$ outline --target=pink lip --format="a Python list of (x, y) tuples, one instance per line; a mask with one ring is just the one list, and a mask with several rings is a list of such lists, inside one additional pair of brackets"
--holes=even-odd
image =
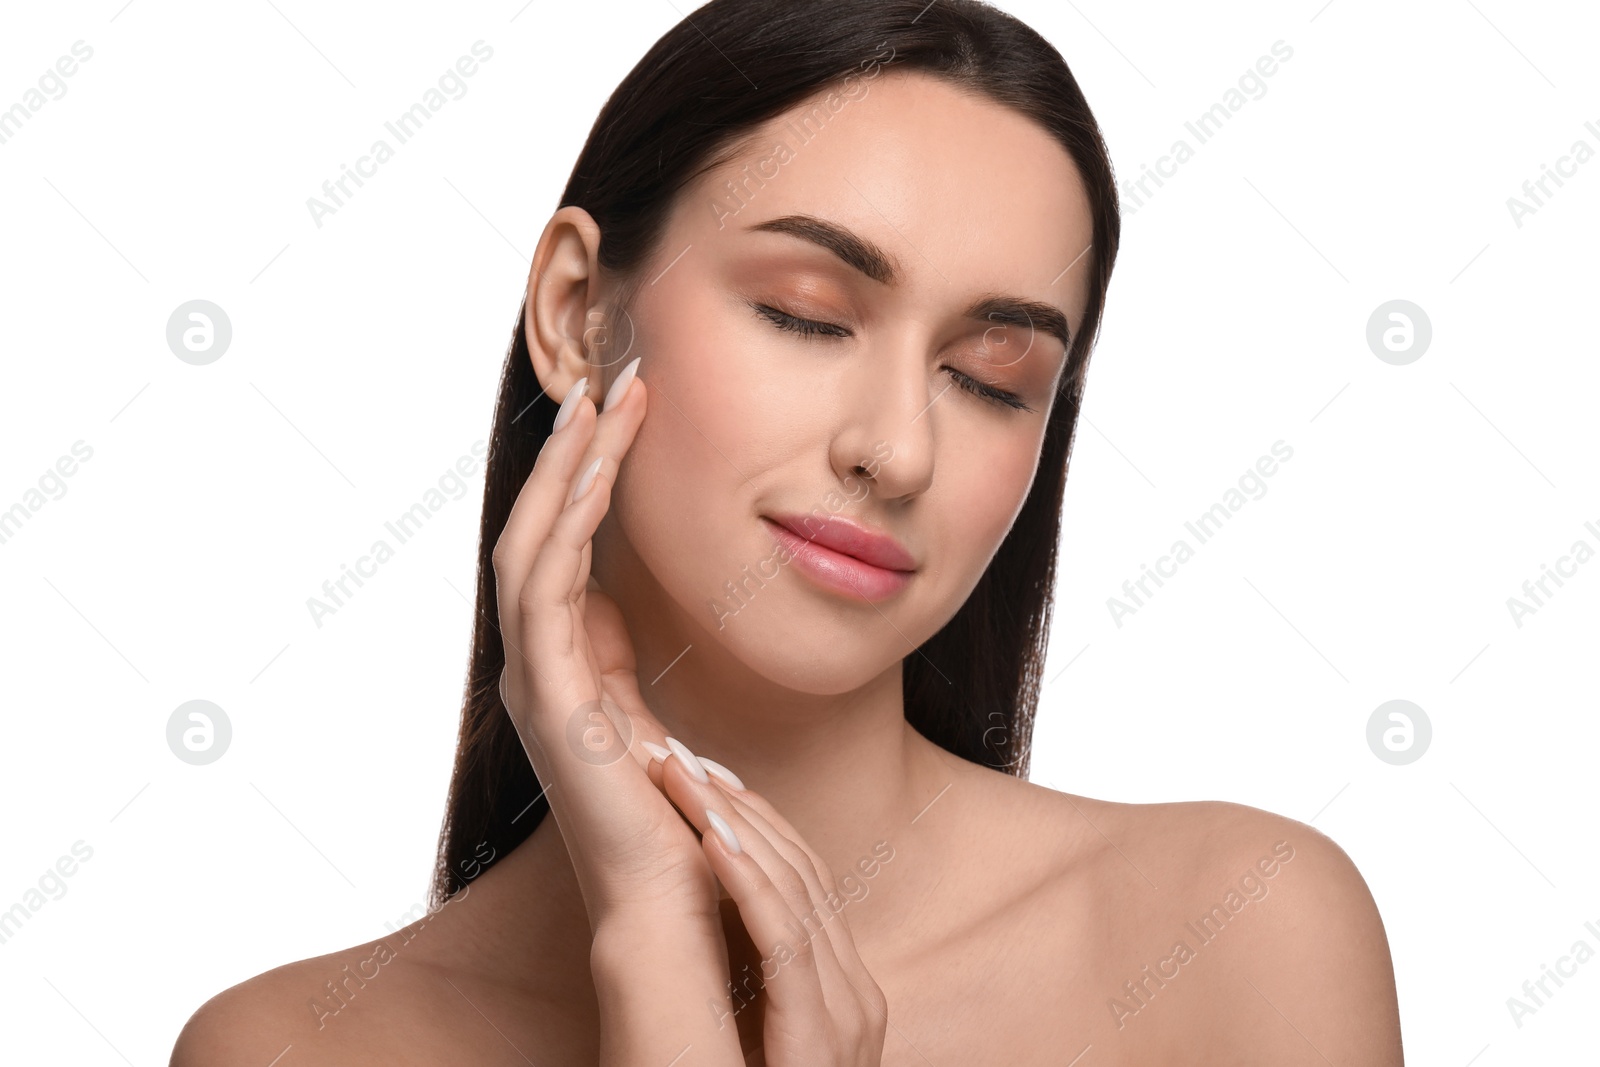
[(882, 600), (898, 592), (908, 584), (916, 565), (908, 552), (893, 538), (836, 516), (829, 518), (820, 527), (812, 516), (779, 516), (763, 519), (774, 539), (790, 553), (793, 562), (820, 584), (871, 601)]

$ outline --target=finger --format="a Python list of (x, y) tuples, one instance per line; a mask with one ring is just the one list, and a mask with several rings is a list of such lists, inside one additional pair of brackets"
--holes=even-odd
[[(746, 852), (765, 873), (767, 881), (779, 891), (793, 917), (790, 940), (803, 939), (809, 943), (825, 991), (838, 1001), (847, 983), (826, 929), (836, 913), (805, 852), (770, 828), (758, 829), (734, 805), (729, 794), (714, 784), (701, 763), (683, 744), (668, 738), (672, 756), (663, 766), (664, 789), (668, 796), (691, 823), (703, 834), (711, 831), (710, 811), (715, 811), (736, 832)], [(739, 896), (734, 886), (724, 885), (737, 902)]]
[[(502, 609), (514, 619), (506, 663), (508, 710), (520, 713), (599, 698), (583, 625), (581, 596), (574, 597), (574, 588), (581, 588), (585, 559), (584, 550), (608, 507), (610, 483), (603, 456), (578, 478), (587, 491), (553, 519), (520, 585)], [(515, 565), (507, 567), (507, 582)]]
[[(729, 799), (741, 816), (777, 848), (806, 881), (812, 897), (822, 901), (821, 913), (826, 919), (824, 931), (839, 972), (831, 976), (844, 985), (829, 985), (830, 974), (824, 970), (824, 994), (831, 1006), (854, 1001), (883, 1016), (878, 999), (881, 993), (859, 953), (846, 917), (851, 899), (839, 894), (831, 870), (790, 826), (784, 833), (764, 816), (756, 805), (766, 808), (779, 821), (788, 826), (763, 798), (746, 790), (731, 790), (724, 787)], [(853, 998), (845, 996), (846, 987), (855, 994)]]
[(629, 385), (603, 414), (596, 410), (598, 377), (582, 379), (583, 388), (571, 398), (574, 404), (565, 426), (547, 439), (513, 505), (492, 554), (503, 637), (511, 648), (521, 649), (522, 622), (510, 610), (554, 522), (566, 505), (580, 470), (586, 469), (598, 455), (608, 455), (619, 462), (633, 438), (644, 413), (644, 387)]
[[(601, 417), (594, 414), (587, 395), (580, 395), (569, 423), (549, 439), (512, 510), (495, 551), (497, 590), (509, 668), (511, 661), (560, 689), (567, 678), (552, 679), (529, 644), (530, 635), (540, 635), (546, 653), (571, 656), (580, 637), (587, 644), (584, 621), (593, 533), (609, 507), (609, 486), (589, 489), (580, 507), (571, 498), (583, 484), (611, 480), (643, 417), (642, 385), (631, 385), (619, 403)], [(568, 670), (587, 668), (591, 677), (596, 663), (587, 656), (559, 664)], [(514, 700), (522, 695), (515, 670), (506, 687)], [(582, 463), (582, 474), (572, 476)]]
[[(844, 922), (844, 909), (848, 899), (838, 893), (833, 877), (827, 866), (799, 837), (791, 826), (786, 834), (769, 820), (746, 798), (755, 798), (755, 794), (744, 791), (725, 790), (736, 811), (773, 846), (805, 881), (809, 895), (828, 909), (825, 916), (835, 928)], [(830, 940), (837, 942), (842, 934), (853, 951), (853, 942), (846, 930), (832, 936)]]
[(556, 517), (517, 596), (515, 608), (523, 632), (531, 637), (522, 650), (531, 670), (517, 670), (518, 665), (508, 663), (508, 689), (516, 701), (514, 714), (538, 715), (546, 721), (524, 723), (542, 741), (556, 739), (537, 727), (557, 729), (565, 722), (557, 717), (564, 711), (599, 701), (602, 695), (585, 632), (583, 597), (588, 557), (585, 551), (609, 506), (612, 481), (603, 455), (579, 478), (580, 495)]
[[(794, 921), (779, 920), (794, 941), (779, 941), (764, 957), (762, 977), (768, 996), (763, 1042), (770, 1048), (791, 1045), (797, 1049), (819, 1049), (819, 1041), (831, 1033), (842, 1049), (869, 1052), (871, 1063), (879, 1062), (887, 1026), (887, 1000), (869, 974), (853, 982), (835, 956), (826, 929), (797, 928)], [(750, 894), (776, 891), (792, 912), (804, 917), (806, 894), (796, 888), (797, 868), (787, 867), (773, 841), (765, 841), (770, 850), (763, 849), (764, 834), (737, 810), (730, 814), (708, 810), (704, 817), (710, 828), (701, 841), (714, 874), (726, 879), (752, 941), (761, 949), (775, 934), (761, 925), (771, 919), (772, 909), (748, 918), (743, 889)], [(785, 972), (799, 962), (808, 947), (812, 958), (805, 970), (786, 976)], [(824, 1015), (818, 1015), (814, 987), (821, 987)], [(753, 876), (742, 888), (738, 879)], [(770, 966), (776, 965), (776, 972), (768, 978)], [(744, 857), (757, 861), (740, 863)]]
[[(507, 688), (514, 702), (509, 705), (536, 775), (550, 788), (551, 803), (578, 862), (590, 856), (621, 855), (645, 825), (659, 830), (671, 812), (635, 760), (612, 754), (614, 744), (632, 747), (630, 721), (612, 702), (603, 701), (572, 590), (586, 588), (586, 576), (581, 576), (582, 552), (609, 506), (612, 486), (610, 460), (601, 456), (600, 467), (584, 491), (556, 519), (516, 602), (527, 635), (541, 635), (541, 647), (527, 650), (544, 661), (542, 671), (523, 671), (508, 663)], [(593, 747), (575, 742), (575, 737), (585, 742), (592, 738), (604, 742)]]
[(760, 794), (747, 790), (730, 791), (730, 796), (747, 805), (772, 829), (803, 851), (812, 863), (817, 877), (827, 891), (837, 893), (837, 881), (829, 865), (815, 852), (798, 831)]
[[(663, 795), (667, 795), (665, 780), (665, 762), (672, 753), (666, 746), (643, 737), (639, 737), (634, 747), (637, 754), (644, 763), (647, 775), (651, 781)], [(729, 893), (718, 879), (718, 900), (731, 899)], [(659, 736), (665, 739), (665, 732), (651, 719)], [(694, 826), (693, 822), (679, 810), (678, 812), (690, 826)]]
[[(597, 670), (601, 676), (619, 672), (633, 673), (636, 669), (636, 659), (626, 623), (616, 602), (600, 588), (591, 571), (593, 547), (592, 541), (584, 545), (582, 563), (578, 572), (574, 597), (583, 605), (585, 625)], [(636, 358), (615, 382), (606, 407), (597, 418), (596, 430), (586, 449), (580, 468), (586, 470), (591, 457), (608, 456), (615, 460), (619, 470), (627, 452), (632, 446), (645, 414), (647, 389), (635, 372), (638, 362)], [(614, 392), (617, 385), (623, 389), (621, 393)]]
[(806, 870), (795, 853), (803, 855), (811, 867), (811, 892), (820, 895), (838, 909), (828, 927), (829, 939), (839, 963), (855, 991), (872, 1003), (869, 991), (877, 987), (857, 948), (848, 918), (850, 898), (841, 896), (831, 868), (782, 815), (761, 795), (747, 789), (730, 788), (725, 781), (722, 787), (742, 815), (779, 847), (785, 850), (794, 866), (804, 875)]
[(795, 885), (780, 886), (747, 846), (756, 844), (760, 834), (734, 812), (732, 819), (718, 814), (723, 824), (719, 828), (709, 809), (702, 809), (699, 823), (704, 826), (702, 846), (713, 872), (728, 889), (751, 941), (763, 957), (760, 976), (767, 996), (767, 1024), (776, 1023), (818, 1037), (829, 1011), (819, 964), (818, 940), (795, 932), (799, 921), (789, 900)]
[[(671, 739), (670, 758), (652, 762), (651, 774), (683, 814), (700, 831), (713, 870), (745, 917), (745, 899), (764, 885), (729, 881), (749, 874), (750, 864), (718, 867), (706, 840), (720, 833), (712, 817), (713, 810), (785, 905), (793, 918), (777, 917), (792, 951), (803, 941), (812, 955), (806, 970), (815, 972), (829, 1016), (853, 1040), (881, 1041), (887, 1022), (887, 1000), (856, 951), (853, 937), (841, 921), (845, 900), (822, 885), (833, 880), (828, 867), (763, 797), (742, 787), (736, 776), (714, 764), (722, 773), (698, 775), (705, 762)], [(759, 913), (745, 923), (751, 939), (769, 962), (773, 962), (772, 931), (759, 925), (772, 919)], [(805, 990), (784, 1000), (785, 1010), (804, 1013), (815, 1006)], [(779, 832), (755, 807), (763, 807), (788, 828), (792, 837)], [(799, 1014), (797, 1026), (816, 1026), (816, 1017)], [(659, 757), (661, 745), (647, 746)]]
[(670, 755), (670, 750), (660, 743), (641, 737), (637, 737), (635, 748), (636, 753), (641, 756), (648, 776), (654, 785), (665, 795), (664, 772), (664, 762)]
[(523, 687), (518, 681), (524, 674), (541, 670), (525, 652), (527, 634), (517, 602), (540, 546), (544, 542), (581, 459), (583, 442), (593, 430), (592, 404), (580, 395), (575, 412), (563, 431), (548, 438), (516, 498), (490, 558), (495, 580), (497, 622), (503, 648), (505, 669), (501, 682), (502, 704), (508, 709), (522, 706)]
[(578, 392), (566, 426), (546, 439), (508, 514), (491, 557), (496, 576), (503, 626), (516, 624), (515, 617), (507, 617), (509, 607), (514, 607), (516, 591), (520, 589), (535, 556), (570, 489), (596, 421), (593, 403), (585, 393)]
[[(748, 806), (762, 823), (765, 830), (770, 830), (805, 853), (806, 859), (810, 859), (814, 874), (826, 893), (838, 894), (838, 880), (834, 876), (834, 869), (829, 867), (786, 818), (766, 798), (739, 785), (732, 785), (723, 778), (729, 796)], [(840, 911), (840, 919), (848, 923)]]
[(750, 841), (745, 826), (755, 835), (755, 843), (745, 847), (760, 859), (765, 855), (763, 845), (799, 876), (804, 885), (804, 897), (791, 896), (790, 905), (805, 921), (808, 933), (817, 943), (818, 967), (823, 980), (825, 999), (836, 1012), (841, 1004), (854, 1002), (857, 998), (849, 995), (860, 978), (851, 972), (867, 973), (856, 952), (852, 934), (843, 921), (847, 899), (823, 886), (817, 867), (808, 852), (796, 841), (779, 832), (735, 792), (726, 791), (735, 814), (726, 816), (729, 822), (738, 832), (741, 842)]
[[(605, 407), (596, 414), (595, 433), (588, 441), (577, 467), (584, 470), (598, 456), (605, 455), (619, 461), (631, 443), (646, 411), (645, 390), (643, 382), (636, 373), (639, 360), (635, 359), (618, 377), (614, 385), (621, 385), (623, 393), (611, 397)], [(627, 375), (628, 383), (622, 384), (622, 375)]]

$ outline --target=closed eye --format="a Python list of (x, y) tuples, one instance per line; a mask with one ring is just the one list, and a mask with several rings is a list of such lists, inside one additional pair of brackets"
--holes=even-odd
[(766, 318), (780, 329), (810, 337), (822, 336), (847, 337), (851, 335), (849, 330), (841, 326), (797, 317), (767, 305), (752, 302), (751, 307), (759, 314)]
[(953, 368), (947, 368), (958, 386), (980, 397), (1017, 410), (1032, 411), (1033, 409), (1014, 393), (998, 389), (976, 380)]
[[(750, 306), (758, 314), (767, 319), (777, 328), (809, 339), (821, 337), (851, 337), (852, 332), (843, 326), (798, 317), (768, 305), (752, 302)], [(1024, 411), (1033, 411), (1031, 407), (1015, 394), (983, 383), (953, 368), (946, 368), (957, 386), (982, 399), (1007, 408)]]

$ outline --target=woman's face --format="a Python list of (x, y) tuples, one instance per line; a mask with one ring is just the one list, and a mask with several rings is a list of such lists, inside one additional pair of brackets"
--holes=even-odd
[[(596, 537), (594, 573), (659, 651), (710, 642), (773, 682), (804, 692), (829, 695), (859, 687), (889, 669), (947, 623), (972, 591), (1015, 520), (1030, 489), (1067, 348), (1057, 324), (1078, 335), (1088, 298), (1091, 222), (1086, 195), (1070, 157), (1051, 136), (1017, 113), (918, 73), (894, 72), (857, 80), (851, 94), (825, 97), (767, 123), (741, 154), (685, 189), (629, 312), (632, 356), (650, 391), (646, 418), (621, 468), (611, 511)], [(788, 517), (823, 542), (852, 523), (899, 544), (903, 571), (864, 566), (826, 550), (802, 549), (773, 522)]]

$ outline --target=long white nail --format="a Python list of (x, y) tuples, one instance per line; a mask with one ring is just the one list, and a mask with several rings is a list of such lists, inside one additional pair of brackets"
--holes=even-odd
[(733, 788), (739, 790), (744, 790), (745, 786), (737, 776), (724, 766), (706, 757), (699, 757), (699, 761), (709, 773), (722, 779)]
[(636, 357), (621, 372), (608, 391), (601, 410), (610, 410), (614, 403), (620, 399), (627, 389), (634, 377), (641, 357)]
[(651, 755), (654, 760), (664, 763), (667, 758), (671, 754), (671, 750), (661, 745), (652, 742), (641, 740), (641, 746)]
[(679, 741), (672, 737), (666, 737), (666, 743), (672, 754), (677, 755), (682, 762), (686, 770), (696, 781), (709, 784), (709, 778), (706, 771), (691, 751)]
[(735, 833), (723, 817), (714, 811), (707, 809), (706, 814), (710, 824), (729, 851), (737, 854), (743, 851)]
[(568, 501), (569, 505), (582, 497), (589, 488), (598, 472), (604, 457), (597, 457), (591, 465), (581, 475), (574, 487), (572, 495)]
[(585, 377), (574, 384), (565, 396), (559, 408), (553, 423), (552, 433), (559, 432), (571, 419), (576, 409), (579, 400), (585, 393), (588, 379)]

